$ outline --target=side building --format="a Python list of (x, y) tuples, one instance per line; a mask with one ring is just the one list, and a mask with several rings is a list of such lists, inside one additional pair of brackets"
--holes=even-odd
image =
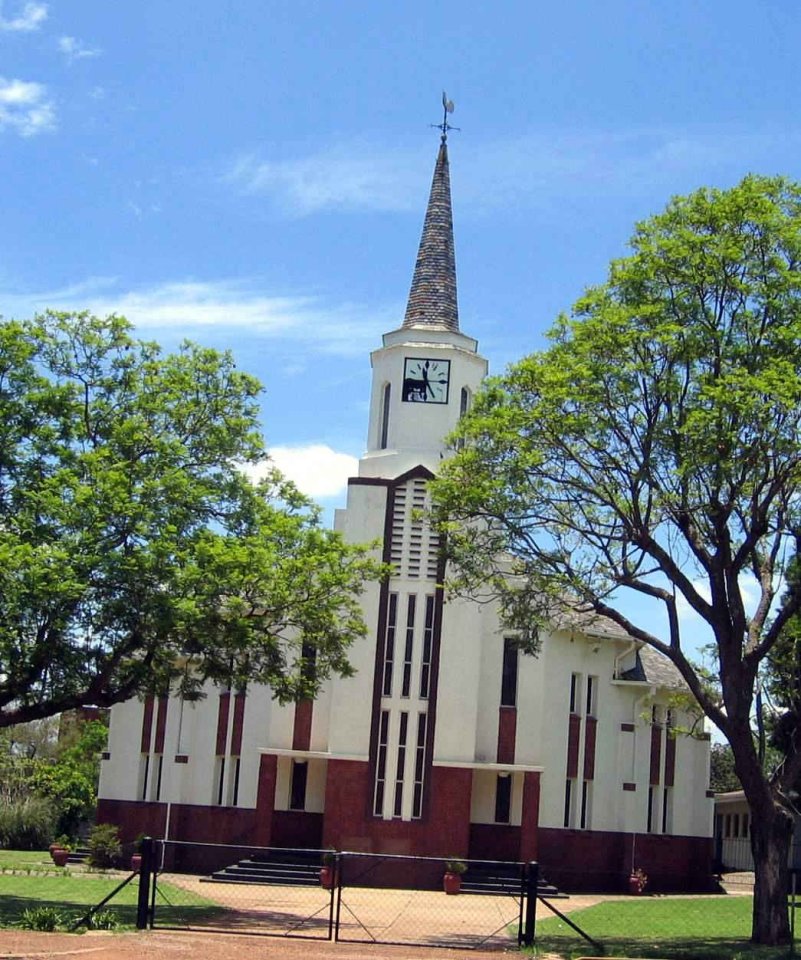
[(280, 707), (268, 688), (252, 685), (245, 692), (208, 687), (206, 699), (193, 704), (174, 697), (130, 701), (112, 708), (108, 750), (102, 764), (98, 819), (119, 824), (128, 839), (141, 832), (174, 840), (484, 859), (538, 860), (549, 879), (567, 889), (620, 887), (634, 866), (647, 871), (653, 888), (690, 889), (705, 885), (710, 874), (712, 821), (708, 741), (682, 734), (692, 721), (679, 706), (683, 682), (671, 664), (611, 625), (587, 619), (552, 625), (536, 658), (519, 654), (513, 633), (503, 629), (495, 606), (446, 595), (437, 534), (424, 522), (428, 483), (446, 454), (444, 439), (464, 414), (488, 369), (475, 341), (459, 327), (447, 142), (442, 136), (405, 318), (371, 355), (373, 377), (366, 452), (349, 484), (346, 508), (336, 512), (335, 525), (350, 542), (380, 541), (393, 573), (387, 583), (369, 585), (362, 600), (369, 636), (350, 650), (355, 677), (330, 680), (315, 700)]

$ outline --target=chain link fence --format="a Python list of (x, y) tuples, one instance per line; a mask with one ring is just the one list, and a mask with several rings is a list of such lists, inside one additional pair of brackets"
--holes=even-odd
[(238, 847), (151, 840), (143, 846), (142, 925), (357, 942), (474, 948), (487, 945), (506, 948), (533, 938), (537, 878), (536, 865), (495, 861), (469, 861), (455, 865), (459, 896), (444, 891), (444, 884), (454, 885), (454, 875), (445, 880), (446, 863), (443, 859), (299, 849)]

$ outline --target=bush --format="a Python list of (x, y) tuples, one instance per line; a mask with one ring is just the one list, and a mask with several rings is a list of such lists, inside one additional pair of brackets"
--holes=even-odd
[(28, 908), (22, 914), (20, 920), (20, 926), (25, 929), (48, 932), (54, 932), (63, 922), (63, 918), (60, 912), (52, 907), (43, 906), (35, 908)]
[(87, 843), (89, 850), (88, 862), (91, 866), (103, 868), (110, 867), (121, 855), (121, 846), (118, 827), (109, 823), (95, 825), (90, 834)]
[(120, 923), (118, 916), (113, 910), (102, 910), (91, 915), (88, 919), (87, 924), (87, 928), (91, 930), (113, 930), (118, 928)]
[(52, 803), (44, 798), (30, 797), (23, 800), (0, 804), (0, 848), (20, 850), (40, 850), (47, 847), (55, 833), (56, 813)]

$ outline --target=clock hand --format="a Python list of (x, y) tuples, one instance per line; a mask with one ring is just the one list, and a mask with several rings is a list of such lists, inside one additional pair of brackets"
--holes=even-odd
[(433, 399), (435, 396), (434, 392), (429, 382), (428, 375), (429, 361), (426, 361), (423, 367), (422, 372), (422, 378), (424, 386), (424, 395), (427, 395), (429, 391)]

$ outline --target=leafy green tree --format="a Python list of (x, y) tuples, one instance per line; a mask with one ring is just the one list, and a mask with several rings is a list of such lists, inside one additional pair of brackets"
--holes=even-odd
[[(499, 593), (507, 622), (521, 629), (524, 649), (537, 651), (538, 628), (566, 608), (581, 608), (621, 626), (631, 637), (655, 648), (675, 663), (701, 707), (731, 745), (735, 770), (750, 804), (756, 877), (752, 939), (765, 944), (788, 942), (787, 856), (792, 824), (785, 793), (801, 774), (797, 728), (782, 766), (773, 774), (764, 770), (751, 722), (761, 667), (801, 605), (801, 587), (792, 581), (776, 616), (771, 613), (785, 566), (801, 529), (801, 187), (787, 181), (750, 176), (728, 191), (706, 189), (671, 201), (664, 212), (636, 226), (631, 255), (612, 263), (606, 284), (587, 290), (570, 315), (558, 318), (547, 349), (523, 359), (487, 386), (458, 430), (457, 451), (432, 491), (441, 505), (451, 555), (466, 587)], [(678, 603), (695, 612), (713, 638), (718, 684), (710, 686), (691, 664)], [(653, 617), (631, 620), (620, 603), (627, 592), (657, 600), (666, 615), (666, 639), (653, 629)], [(747, 604), (744, 581), (756, 583), (757, 604)]]
[(93, 814), (96, 806), (101, 751), (106, 747), (108, 728), (100, 719), (87, 722), (77, 721), (74, 726), (75, 735), (64, 742), (53, 761), (42, 760), (37, 763), (30, 777), (30, 788), (33, 793), (50, 801), (57, 812), (57, 834), (76, 835), (81, 822), (90, 818)]
[[(276, 473), (254, 486), (241, 470), (266, 456), (257, 424), (258, 382), (235, 369), (233, 357), (186, 342), (176, 354), (163, 355), (157, 345), (134, 339), (130, 325), (120, 317), (101, 319), (85, 314), (48, 313), (32, 321), (0, 323), (0, 728), (90, 704), (106, 706), (146, 691), (164, 691), (171, 683), (187, 696), (196, 695), (207, 678), (242, 685), (251, 680), (268, 683), (281, 700), (308, 694), (332, 672), (348, 674), (347, 647), (364, 632), (357, 599), (365, 580), (382, 574), (368, 549), (345, 544), (339, 535), (322, 528), (317, 509)], [(302, 676), (298, 666), (304, 642), (317, 650), (314, 676)]]
[(735, 771), (733, 755), (729, 744), (715, 743), (711, 745), (710, 758), (710, 788), (716, 792), (724, 792), (737, 791), (742, 789)]

